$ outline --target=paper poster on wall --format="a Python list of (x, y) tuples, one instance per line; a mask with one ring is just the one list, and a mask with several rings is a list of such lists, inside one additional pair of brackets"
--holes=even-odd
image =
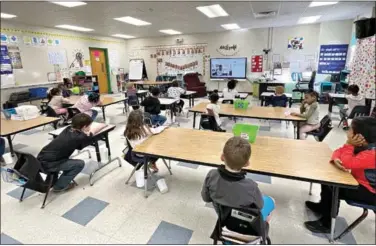
[(301, 50), (303, 49), (303, 45), (304, 39), (303, 37), (290, 37), (288, 40), (288, 44), (287, 48), (289, 49), (296, 50)]
[(2, 33), (1, 34), (1, 44), (7, 44), (8, 42), (8, 36), (6, 34)]
[(49, 64), (55, 65), (56, 64), (65, 64), (66, 58), (66, 53), (62, 51), (48, 51), (48, 58)]
[(8, 46), (8, 53), (11, 60), (13, 70), (14, 69), (22, 69), (23, 67), (21, 57), (20, 51), (18, 46)]
[(32, 42), (32, 38), (29, 36), (24, 36), (23, 39), (24, 44), (27, 45), (31, 45)]
[(255, 55), (251, 57), (251, 72), (262, 72), (263, 70), (263, 56), (261, 55)]
[(11, 60), (8, 53), (8, 47), (5, 45), (1, 45), (0, 62), (1, 60), (1, 75), (6, 74), (12, 74), (13, 72), (11, 62)]
[(109, 63), (111, 67), (119, 67), (120, 65), (119, 55), (117, 50), (110, 50), (109, 53)]
[(41, 46), (45, 46), (47, 43), (47, 39), (44, 37), (40, 37), (39, 39), (39, 43)]
[(320, 52), (318, 66), (318, 73), (321, 74), (338, 74), (345, 68), (348, 49), (348, 44), (341, 44), (339, 45), (321, 45), (320, 48)]
[(50, 46), (54, 45), (54, 39), (50, 38), (47, 38), (47, 45)]
[(34, 45), (38, 45), (39, 44), (39, 40), (38, 37), (32, 37), (31, 44)]
[(17, 44), (18, 42), (18, 37), (14, 35), (13, 35), (9, 37), (9, 43), (13, 44)]
[(59, 44), (60, 46), (61, 42), (59, 39), (55, 39), (54, 41), (54, 45), (58, 46)]

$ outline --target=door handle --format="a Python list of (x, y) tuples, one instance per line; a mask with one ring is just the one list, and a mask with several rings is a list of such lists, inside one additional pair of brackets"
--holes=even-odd
[(101, 63), (101, 68), (103, 73), (105, 73), (104, 64), (105, 63)]

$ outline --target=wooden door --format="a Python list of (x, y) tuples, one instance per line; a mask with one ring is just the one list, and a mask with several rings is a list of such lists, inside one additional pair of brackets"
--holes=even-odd
[(103, 50), (95, 49), (90, 49), (90, 58), (91, 62), (92, 74), (98, 76), (98, 79), (99, 91), (101, 94), (108, 93), (108, 80), (107, 73), (108, 75), (107, 67), (107, 63), (104, 51)]

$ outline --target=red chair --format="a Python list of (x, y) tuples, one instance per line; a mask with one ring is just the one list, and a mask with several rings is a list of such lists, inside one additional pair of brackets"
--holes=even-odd
[(205, 83), (201, 83), (200, 81), (197, 73), (189, 73), (185, 75), (184, 75), (183, 79), (185, 83), (187, 90), (192, 91), (196, 91), (198, 97), (205, 97), (207, 92), (206, 93), (206, 88)]

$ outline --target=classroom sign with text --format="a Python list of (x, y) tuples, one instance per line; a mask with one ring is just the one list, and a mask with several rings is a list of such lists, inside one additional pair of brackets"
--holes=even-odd
[(348, 44), (343, 44), (341, 45), (321, 45), (320, 50), (319, 60), (318, 67), (318, 73), (321, 74), (338, 74), (345, 68), (348, 49)]
[(0, 62), (1, 60), (1, 75), (6, 74), (11, 74), (13, 73), (11, 59), (9, 56), (8, 49), (8, 47), (4, 45), (1, 45)]

